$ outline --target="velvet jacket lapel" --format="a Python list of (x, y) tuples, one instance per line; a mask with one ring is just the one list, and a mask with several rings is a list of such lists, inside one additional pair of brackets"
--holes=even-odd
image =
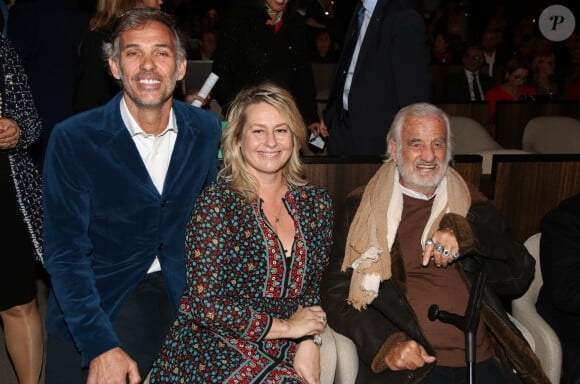
[[(108, 110), (101, 129), (111, 137), (107, 148), (112, 159), (120, 164), (124, 164), (129, 177), (135, 177), (143, 188), (158, 197), (159, 193), (152, 181), (128, 129), (123, 123), (120, 111), (120, 104), (122, 92), (107, 106)], [(163, 193), (170, 190), (187, 166), (191, 165), (189, 158), (191, 154), (189, 147), (194, 145), (199, 130), (195, 128), (197, 121), (191, 121), (185, 117), (181, 109), (173, 108), (178, 128), (177, 136), (165, 182)]]

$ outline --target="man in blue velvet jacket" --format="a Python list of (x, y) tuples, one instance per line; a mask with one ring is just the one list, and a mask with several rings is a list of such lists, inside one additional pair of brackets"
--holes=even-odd
[(72, 117), (54, 127), (47, 151), (43, 181), (45, 224), (45, 262), (52, 284), (46, 318), (48, 335), (46, 383), (138, 383), (149, 368), (173, 319), (185, 286), (184, 240), (185, 225), (199, 193), (215, 177), (221, 122), (210, 113), (174, 100), (172, 96), (177, 80), (184, 77), (186, 66), (184, 51), (171, 18), (160, 10), (134, 9), (121, 14), (115, 26), (111, 42), (104, 47), (113, 76), (122, 81), (123, 91), (106, 105)]

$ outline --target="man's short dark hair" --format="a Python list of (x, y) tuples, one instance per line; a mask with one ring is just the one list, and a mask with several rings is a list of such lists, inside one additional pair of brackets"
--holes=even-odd
[(103, 52), (106, 58), (112, 57), (115, 62), (119, 65), (119, 47), (120, 35), (127, 31), (135, 29), (148, 23), (154, 21), (162, 23), (169, 28), (173, 36), (173, 40), (175, 49), (176, 61), (178, 65), (185, 57), (185, 52), (173, 17), (166, 13), (160, 10), (152, 8), (134, 8), (126, 11), (119, 15), (115, 23), (111, 36), (110, 41), (103, 44)]

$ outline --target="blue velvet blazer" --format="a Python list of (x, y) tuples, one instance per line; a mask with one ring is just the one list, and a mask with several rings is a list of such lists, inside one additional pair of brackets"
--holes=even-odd
[(72, 117), (56, 125), (49, 141), (43, 173), (43, 203), (45, 219), (45, 266), (51, 277), (52, 284), (46, 318), (46, 330), (53, 336), (74, 341), (81, 353), (83, 365), (88, 365), (93, 358), (106, 351), (120, 345), (111, 323), (124, 300), (144, 276), (157, 255), (160, 261), (169, 295), (175, 311), (185, 288), (184, 240), (186, 224), (200, 191), (214, 179), (217, 169), (217, 152), (220, 135), (220, 121), (215, 115), (178, 101), (172, 102), (178, 129), (177, 137), (162, 194), (155, 188), (130, 134), (122, 121), (120, 110), (121, 92), (106, 105)]

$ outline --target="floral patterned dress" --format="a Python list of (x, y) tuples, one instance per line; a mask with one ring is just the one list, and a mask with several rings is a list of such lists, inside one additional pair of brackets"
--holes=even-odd
[(260, 200), (249, 205), (229, 189), (229, 182), (222, 180), (207, 188), (200, 197), (190, 220), (186, 234), (187, 287), (181, 302), (177, 318), (169, 332), (159, 357), (154, 364), (151, 376), (151, 384), (162, 383), (303, 383), (292, 366), (297, 343), (287, 339), (265, 340), (274, 318), (288, 319), (300, 306), (319, 305), (319, 284), (322, 273), (327, 264), (332, 238), (332, 211), (330, 199), (326, 191), (316, 187), (289, 187), (284, 198), (284, 203), (295, 224), (295, 239), (290, 258), (286, 257), (281, 243), (263, 213)]

